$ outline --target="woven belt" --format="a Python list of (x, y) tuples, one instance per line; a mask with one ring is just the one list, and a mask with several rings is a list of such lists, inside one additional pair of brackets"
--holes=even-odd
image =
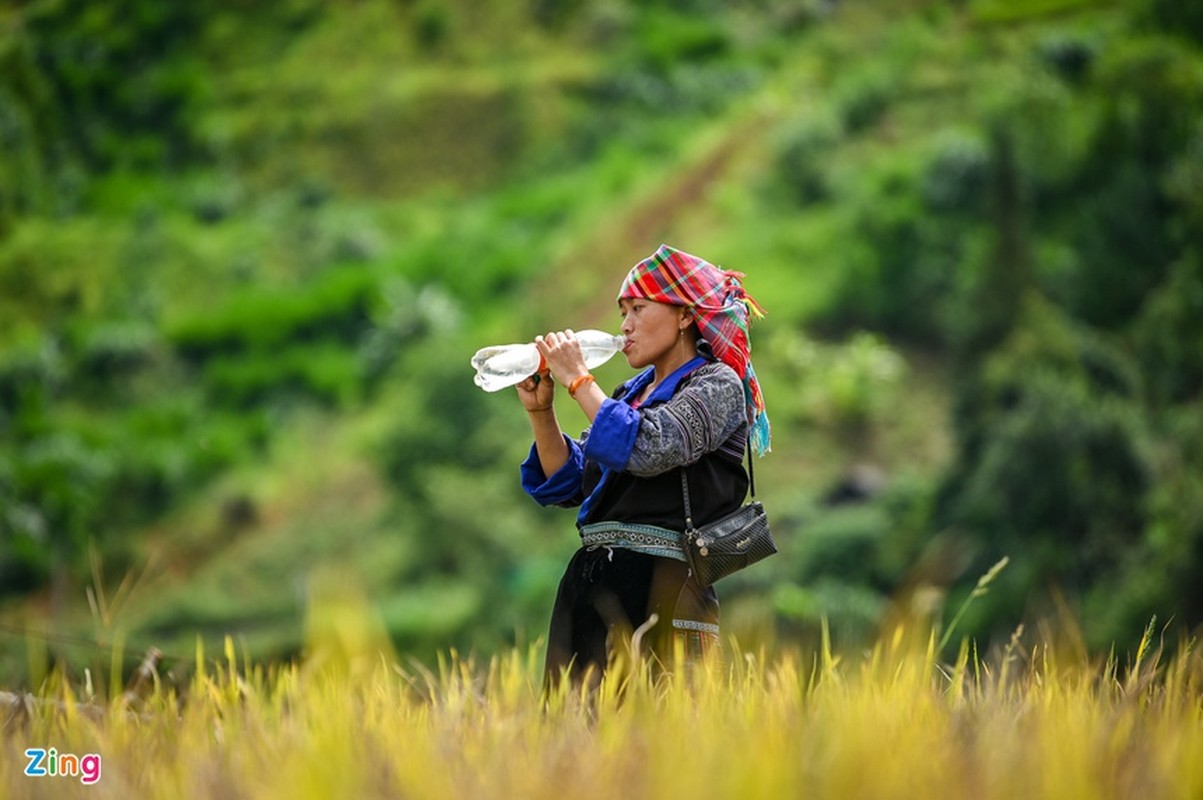
[(591, 549), (602, 546), (615, 547), (678, 560), (685, 561), (685, 557), (680, 545), (680, 532), (649, 525), (604, 521), (583, 526), (579, 529), (583, 545)]

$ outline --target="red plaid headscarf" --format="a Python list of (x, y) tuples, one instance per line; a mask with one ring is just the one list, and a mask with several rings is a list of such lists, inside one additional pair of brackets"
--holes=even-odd
[(645, 299), (668, 304), (688, 307), (697, 324), (701, 337), (708, 343), (716, 358), (732, 367), (743, 381), (753, 447), (761, 456), (770, 449), (770, 429), (763, 396), (751, 362), (748, 329), (750, 316), (763, 317), (763, 310), (744, 290), (740, 282), (743, 273), (724, 270), (700, 258), (662, 244), (652, 255), (634, 266), (620, 288), (618, 299)]

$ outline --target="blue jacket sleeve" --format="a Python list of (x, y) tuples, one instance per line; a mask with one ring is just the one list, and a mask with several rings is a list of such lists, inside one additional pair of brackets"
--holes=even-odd
[(640, 425), (640, 413), (625, 402), (607, 399), (602, 404), (591, 426), (590, 434), (584, 443), (584, 456), (598, 463), (601, 467), (617, 472), (625, 470), (634, 448)]
[(569, 456), (567, 462), (551, 476), (546, 475), (539, 460), (536, 448), (533, 444), (527, 459), (520, 465), (521, 485), (525, 492), (543, 506), (554, 505), (569, 506), (578, 505), (583, 499), (583, 480), (585, 455), (580, 444), (565, 436), (565, 441), (569, 449)]

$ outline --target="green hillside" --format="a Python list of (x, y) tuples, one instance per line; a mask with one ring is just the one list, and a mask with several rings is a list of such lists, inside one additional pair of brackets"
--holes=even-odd
[[(956, 633), (989, 641), (1054, 613), (1077, 624), (1088, 648), (1128, 647), (1154, 615), (1186, 631), (1203, 620), (1203, 173), (1203, 14), (1169, 0), (1052, 0), (877, 3), (792, 0), (559, 0), (493, 5), (441, 0), (165, 4), (142, 0), (0, 2), (0, 488), (0, 678), (33, 681), (52, 658), (78, 667), (155, 645), (180, 660), (231, 635), (252, 658), (293, 657), (332, 617), (322, 610), (367, 602), (365, 629), (385, 630), (400, 650), (426, 660), (451, 647), (480, 652), (541, 636), (562, 564), (574, 548), (573, 511), (539, 509), (519, 491), (516, 467), (530, 446), (523, 412), (510, 394), (486, 395), (473, 386), (467, 360), (476, 348), (564, 327), (618, 327), (613, 295), (628, 267), (665, 241), (738, 271), (769, 314), (752, 333), (774, 430), (774, 448), (756, 472), (783, 554), (721, 586), (726, 628), (746, 643), (809, 643), (827, 618), (838, 643), (856, 644), (898, 613), (950, 621), (986, 570), (1005, 556), (1009, 565), (958, 620)], [(835, 502), (832, 492), (864, 474), (872, 480), (857, 502)], [(607, 387), (629, 374), (615, 362), (597, 371)], [(584, 426), (584, 417), (561, 397), (565, 425)]]

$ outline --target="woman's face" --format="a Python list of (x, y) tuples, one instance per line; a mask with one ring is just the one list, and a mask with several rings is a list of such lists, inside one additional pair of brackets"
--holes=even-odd
[(621, 332), (625, 340), (623, 351), (631, 368), (642, 368), (656, 363), (676, 347), (681, 333), (684, 311), (682, 307), (644, 299), (622, 298), (619, 302), (620, 313), (623, 319)]

